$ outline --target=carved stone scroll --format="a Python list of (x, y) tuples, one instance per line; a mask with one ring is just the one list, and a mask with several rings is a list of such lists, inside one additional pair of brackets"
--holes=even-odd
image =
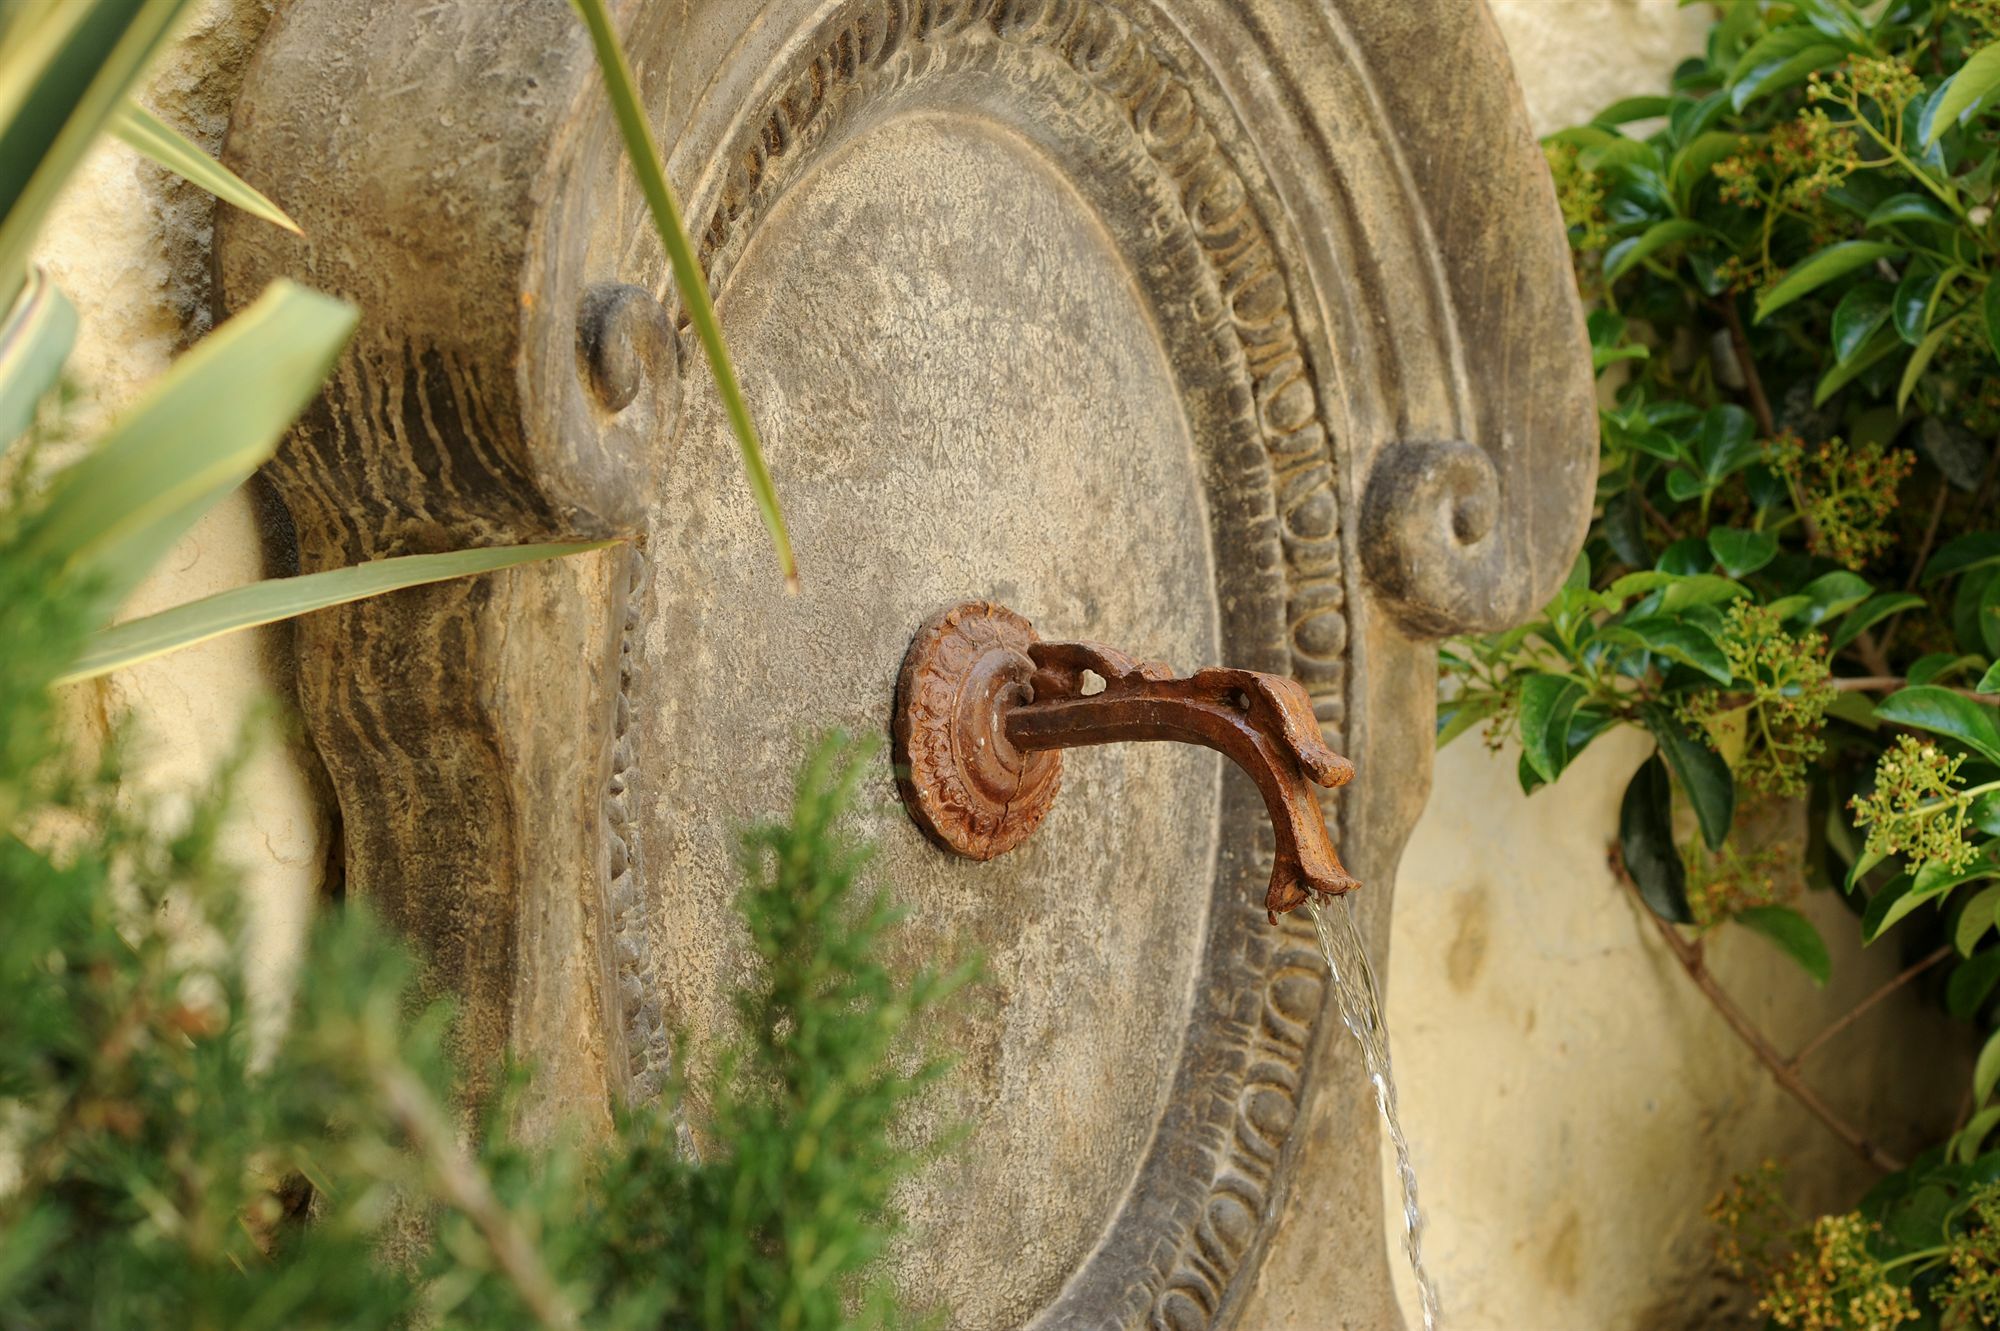
[[(730, 910), (732, 823), (773, 809), (806, 737), (830, 726), (885, 733), (904, 644), (933, 610), (964, 599), (1007, 601), (1052, 637), (1108, 640), (1155, 658), (1292, 675), (1361, 779), (1325, 802), (1382, 942), (1396, 858), (1428, 784), (1434, 635), (1516, 619), (1553, 590), (1584, 530), (1594, 447), (1591, 387), (1559, 220), (1489, 19), (1458, 0), (633, 0), (619, 16), (798, 537), (806, 595), (782, 597), (709, 385), (620, 149), (581, 30), (562, 0), (293, 0), (266, 35), (232, 124), (226, 155), (303, 223), (305, 241), (224, 217), (217, 245), (226, 304), (283, 273), (357, 300), (365, 322), (328, 392), (271, 466), (308, 570), (391, 554), (567, 536), (629, 536), (613, 552), (410, 592), (313, 616), (300, 627), (303, 704), (341, 802), (350, 884), (426, 946), (438, 984), (462, 996), (469, 1067), (524, 1053), (544, 1070), (529, 1129), (655, 1091), (677, 1030), (698, 1058), (728, 1035), (724, 995), (746, 964)], [(984, 953), (991, 981), (944, 1036), (964, 1059), (924, 1117), (972, 1124), (970, 1144), (904, 1190), (915, 1228), (891, 1264), (913, 1302), (948, 1302), (960, 1327), (1378, 1327), (1392, 1321), (1372, 1104), (1339, 1030), (1307, 923), (1264, 920), (1272, 841), (1256, 791), (1209, 755), (1142, 744), (1077, 751), (1036, 837), (991, 864), (947, 859), (899, 814), (886, 761), (877, 772), (882, 877), (915, 908), (906, 958)]]

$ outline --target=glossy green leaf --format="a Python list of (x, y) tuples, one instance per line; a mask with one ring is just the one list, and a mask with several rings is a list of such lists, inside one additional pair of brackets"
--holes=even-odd
[(1628, 341), (1626, 337), (1627, 320), (1610, 310), (1598, 309), (1589, 314), (1587, 324), (1592, 350), (1593, 369), (1601, 369), (1606, 365), (1624, 360), (1649, 358), (1649, 349), (1642, 344)]
[(1866, 282), (1855, 286), (1843, 296), (1833, 315), (1831, 330), (1836, 361), (1850, 360), (1883, 325), (1889, 317), (1894, 299), (1894, 288), (1883, 282)]
[(1663, 616), (1648, 616), (1630, 620), (1602, 631), (1603, 635), (1614, 640), (1628, 640), (1633, 644), (1699, 670), (1719, 683), (1726, 684), (1733, 680), (1726, 656), (1712, 632), (1686, 620)]
[(1843, 890), (1851, 894), (1856, 888), (1862, 884), (1870, 873), (1889, 858), (1887, 852), (1863, 850), (1853, 859), (1843, 883)]
[[(2000, 904), (2000, 883), (1984, 888), (1970, 899), (1960, 913), (1954, 932), (1954, 946), (1962, 956), (1970, 957), (1979, 940), (1995, 923), (1995, 906)], [(1996, 979), (2000, 979), (2000, 949), (1995, 949), (1990, 955), (1994, 958), (1992, 973)], [(1961, 966), (1954, 973), (1954, 978), (1966, 968)]]
[(1765, 532), (1726, 527), (1711, 529), (1708, 535), (1708, 543), (1716, 561), (1731, 578), (1741, 578), (1764, 567), (1776, 556), (1778, 549), (1777, 537)]
[(1902, 341), (1893, 328), (1882, 328), (1866, 341), (1860, 350), (1844, 361), (1837, 362), (1826, 370), (1815, 386), (1812, 404), (1819, 406), (1848, 383), (1902, 347)]
[(301, 228), (282, 209), (138, 103), (127, 99), (109, 128), (115, 136), (165, 169), (243, 211), (298, 234)]
[(1634, 121), (1667, 115), (1672, 106), (1672, 98), (1659, 95), (1640, 95), (1621, 99), (1604, 108), (1591, 119), (1593, 124), (1611, 126), (1626, 124)]
[(1845, 570), (1836, 570), (1816, 578), (1799, 591), (1806, 604), (1785, 617), (1802, 619), (1809, 626), (1817, 626), (1833, 616), (1842, 614), (1862, 604), (1873, 593), (1873, 587), (1864, 578)]
[(1734, 816), (1735, 792), (1732, 774), (1721, 756), (1685, 728), (1669, 709), (1655, 702), (1641, 707), (1641, 720), (1655, 737), (1662, 755), (1694, 810), (1705, 842), (1712, 849), (1718, 849), (1727, 835)]
[(9, 42), (0, 65), (0, 308), (11, 308), (26, 279), (28, 257), (44, 220), (62, 189), (168, 33), (186, 0), (67, 0)]
[(1606, 282), (1615, 282), (1635, 266), (1664, 248), (1709, 234), (1708, 229), (1699, 223), (1687, 219), (1675, 218), (1658, 222), (1640, 234), (1617, 242), (1606, 250), (1604, 258), (1604, 274)]
[(1971, 570), (2000, 564), (2000, 531), (1975, 531), (1955, 537), (1941, 546), (1926, 564), (1922, 578), (1923, 585), (1929, 586), (1951, 576)]
[[(1699, 474), (1684, 468), (1676, 468), (1667, 474), (1666, 487), (1669, 497), (1678, 503), (1684, 503), (1697, 498), (1714, 487), (1713, 482), (1707, 481)], [(1699, 544), (1699, 538), (1688, 538), (1694, 540)]]
[(1584, 693), (1583, 686), (1574, 680), (1559, 676), (1537, 673), (1529, 676), (1522, 685), (1519, 715), (1519, 732), (1524, 754), (1530, 767), (1546, 782), (1555, 780), (1567, 763), (1566, 737), (1571, 717)]
[(150, 570), (153, 561), (213, 503), (241, 483), (272, 453), (283, 431), (315, 395), (356, 323), (356, 310), (341, 302), (279, 280), (254, 303), (199, 343), (114, 424), (90, 453), (61, 473), (51, 485), (46, 504), (23, 534), (22, 554), (60, 560), (68, 570), (93, 578), (106, 613)]
[(1869, 212), (1864, 224), (1867, 229), (1872, 230), (1888, 225), (1910, 223), (1927, 223), (1954, 227), (1959, 224), (1955, 215), (1934, 197), (1927, 194), (1908, 192), (1894, 195), (1880, 203)]
[(1722, 404), (1704, 413), (1695, 436), (1695, 451), (1705, 477), (1712, 485), (1757, 460), (1761, 451), (1757, 438), (1755, 421), (1746, 410), (1733, 404)]
[(1901, 257), (1903, 250), (1898, 246), (1884, 242), (1861, 240), (1847, 240), (1825, 247), (1799, 264), (1759, 299), (1754, 318), (1760, 322), (1784, 307), (1840, 277), (1881, 260)]
[(603, 548), (615, 542), (553, 543), (398, 557), (296, 577), (263, 580), (100, 630), (87, 641), (82, 657), (55, 682), (66, 683), (92, 678), (237, 631), (389, 592)]
[(1926, 605), (1924, 598), (1914, 593), (1894, 592), (1871, 596), (1846, 614), (1831, 635), (1829, 641), (1830, 650), (1837, 651), (1882, 620), (1903, 611)]
[(1664, 613), (1674, 613), (1697, 605), (1715, 605), (1749, 596), (1748, 590), (1734, 580), (1714, 574), (1702, 573), (1678, 578), (1663, 590), (1660, 611)]
[(787, 588), (796, 593), (799, 577), (791, 540), (755, 426), (718, 324), (710, 293), (663, 167), (664, 158), (654, 138), (652, 123), (638, 94), (636, 82), (604, 0), (571, 0), (588, 31), (631, 166), (670, 261), (678, 293), (701, 342), (741, 456), (750, 487), (775, 550)]
[(1641, 765), (1622, 796), (1619, 820), (1619, 842), (1624, 865), (1647, 906), (1659, 917), (1675, 923), (1693, 923), (1686, 895), (1686, 872), (1672, 834), (1671, 784), (1667, 769), (1657, 754)]
[(1726, 131), (1707, 131), (1691, 139), (1670, 159), (1667, 175), (1678, 209), (1685, 214), (1692, 209), (1695, 191), (1703, 182), (1712, 178), (1715, 166), (1742, 150), (1745, 139), (1739, 133)]
[(1890, 322), (1896, 326), (1896, 335), (1908, 346), (1916, 346), (1930, 329), (1930, 315), (1938, 306), (1936, 299), (1945, 279), (1933, 272), (1922, 272), (1913, 264), (1896, 286), (1896, 299), (1890, 310)]
[(1866, 50), (1869, 40), (1866, 27), (1851, 11), (1846, 0), (1795, 0), (1797, 10), (1813, 29), (1852, 50)]
[[(1946, 984), (1946, 1007), (1951, 1016), (1961, 1020), (1970, 1019), (1983, 1005), (2000, 979), (2000, 948), (1993, 948), (1974, 956), (1955, 967)], [(1993, 924), (1992, 910), (1989, 906), (1983, 912), (1985, 923), (1981, 930), (1971, 932), (1971, 943), (1976, 944), (1979, 933)], [(1969, 954), (1970, 945), (1959, 949)]]
[[(1981, 1110), (1949, 1140), (1951, 1157), (1962, 1164), (1969, 1164), (1979, 1155), (1979, 1149), (1996, 1124), (2000, 1124), (2000, 1106)], [(2000, 1033), (1996, 1033), (1996, 1038), (2000, 1038)]]
[(2000, 659), (2000, 576), (1987, 578), (1977, 608), (1977, 633), (1985, 655), (1992, 659)]
[(1982, 694), (2000, 694), (2000, 662), (1995, 662), (1982, 676), (1975, 688), (1975, 692)]
[(1577, 160), (1587, 170), (1628, 177), (1656, 174), (1662, 168), (1658, 151), (1648, 143), (1617, 132), (1612, 132), (1582, 149)]
[(22, 435), (34, 419), (41, 400), (55, 387), (74, 341), (78, 323), (75, 309), (40, 268), (35, 268), (0, 331), (0, 452)]
[(1958, 322), (1957, 316), (1936, 325), (1924, 338), (1912, 353), (1899, 383), (1895, 405), (1899, 411), (1904, 410), (1911, 394), (1943, 341)]
[(1437, 724), (1434, 746), (1440, 749), (1499, 710), (1501, 699), (1494, 694), (1479, 694), (1469, 699), (1459, 698), (1439, 700)]
[(1956, 869), (1941, 863), (1927, 863), (1915, 872), (1915, 892), (1926, 898), (1943, 895), (1963, 884), (1996, 876), (2000, 871), (2000, 847), (1988, 846), (1980, 849), (1967, 864)]
[(1914, 899), (1914, 880), (1906, 873), (1894, 879), (1871, 897), (1863, 911), (1862, 934), (1864, 943), (1871, 943), (1922, 903), (1922, 899)]
[(2000, 724), (1996, 724), (1996, 708), (1940, 687), (1926, 685), (1902, 689), (1878, 703), (1877, 714), (1882, 720), (1946, 736), (1972, 749), (1991, 762), (2000, 763)]
[(1753, 100), (1782, 90), (1804, 80), (1812, 72), (1838, 62), (1847, 53), (1845, 47), (1826, 39), (1824, 35), (1805, 27), (1779, 27), (1752, 45), (1731, 70), (1727, 80), (1732, 108), (1739, 112)]
[(1984, 668), (1986, 659), (1983, 655), (1957, 654), (1950, 652), (1928, 653), (1911, 663), (1906, 671), (1906, 683), (1911, 686), (1940, 682), (1963, 673), (1970, 668)]
[(1631, 599), (1674, 584), (1677, 580), (1677, 574), (1662, 570), (1642, 570), (1620, 576), (1605, 589), (1603, 594), (1607, 599), (1607, 608), (1618, 609)]
[(1996, 1031), (1989, 1038), (1976, 1059), (1973, 1080), (1973, 1097), (1975, 1103), (1983, 1104), (1989, 1099), (1996, 1084), (2000, 1082), (2000, 1031)]
[(2000, 281), (1989, 280), (1980, 301), (1982, 325), (1989, 349), (1993, 351), (1996, 357), (2000, 359)]
[(1719, 89), (1697, 99), (1685, 92), (1678, 93), (1669, 112), (1668, 140), (1671, 144), (1683, 146), (1690, 145), (1712, 130), (1715, 123), (1728, 110), (1727, 93)]
[(1935, 142), (1978, 103), (2000, 88), (2000, 43), (1992, 43), (1972, 54), (1947, 81), (1929, 112), (1929, 123), (1924, 133), (1925, 147)]
[(1830, 976), (1830, 957), (1826, 944), (1813, 924), (1795, 909), (1779, 905), (1746, 908), (1735, 916), (1737, 922), (1766, 937), (1803, 969), (1817, 985), (1823, 986)]
[(1965, 657), (1983, 659), (1997, 654), (1988, 644), (1989, 631), (1985, 622), (1989, 596), (2000, 577), (2000, 569), (1990, 567), (1970, 570), (1958, 582), (1952, 595), (1950, 620), (1955, 640)]

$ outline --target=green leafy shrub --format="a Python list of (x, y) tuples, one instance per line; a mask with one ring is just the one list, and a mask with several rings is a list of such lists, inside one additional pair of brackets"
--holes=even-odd
[[(79, 601), (60, 578), (21, 578), (0, 608), (0, 629), (23, 648), (0, 660), (5, 733), (44, 741), (8, 750), (0, 791), (12, 814), (0, 847), (0, 1267), (0, 1327), (699, 1327), (722, 1331), (900, 1325), (894, 1300), (865, 1274), (896, 1229), (888, 1191), (924, 1154), (892, 1143), (897, 1114), (942, 1068), (936, 1060), (908, 1066), (911, 1024), (967, 977), (923, 973), (901, 984), (874, 959), (897, 916), (881, 893), (855, 901), (867, 854), (838, 831), (866, 751), (830, 741), (804, 767), (791, 817), (747, 834), (742, 914), (762, 968), (737, 1000), (742, 1029), (731, 1061), (712, 1076), (703, 1157), (685, 1150), (672, 1097), (623, 1111), (609, 1140), (528, 1146), (506, 1137), (507, 1100), (490, 1107), (488, 1131), (471, 1151), (459, 1143), (446, 1043), (448, 1005), (413, 1011), (418, 966), (355, 905), (331, 910), (315, 927), (287, 1013), (258, 1013), (246, 985), (235, 884), (213, 854), (227, 781), (177, 818), (120, 793), (115, 758), (81, 767), (51, 726), (48, 681), (80, 633)], [(0, 543), (0, 583), (28, 565)]]
[[(1994, 530), (2000, 407), (2000, 7), (1989, 0), (1724, 0), (1702, 54), (1681, 64), (1664, 93), (1626, 98), (1544, 144), (1584, 294), (1602, 402), (1598, 501), (1586, 548), (1566, 586), (1533, 623), (1509, 633), (1451, 644), (1445, 653), (1439, 743), (1484, 723), (1490, 738), (1518, 736), (1523, 789), (1550, 784), (1597, 738), (1617, 727), (1646, 733), (1655, 749), (1624, 794), (1618, 831), (1622, 865), (1688, 971), (1703, 980), (1700, 946), (1669, 927), (1752, 927), (1823, 981), (1829, 951), (1791, 899), (1807, 884), (1842, 891), (1868, 942), (1892, 933), (1911, 957), (1943, 962), (1942, 996), (1954, 1013), (1991, 1031), (2000, 963), (2000, 530)], [(1805, 1226), (1789, 1248), (1805, 1265), (1766, 1264), (1757, 1278), (1773, 1326), (1989, 1325), (1968, 1288), (1994, 1278), (1988, 1218), (2000, 1155), (1986, 1149), (1999, 1120), (2000, 1031), (1979, 1054), (1968, 1120), (1939, 1148), (1891, 1175), (1856, 1215)], [(1775, 801), (1805, 800), (1804, 842), (1751, 839)], [(1887, 1293), (1837, 1297), (1811, 1273), (1866, 1268)], [(1872, 1163), (1894, 1163), (1858, 1131), (1835, 1125)]]

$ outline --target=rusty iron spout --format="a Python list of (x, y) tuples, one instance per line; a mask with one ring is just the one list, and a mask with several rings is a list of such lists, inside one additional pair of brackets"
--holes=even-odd
[(1012, 848), (1030, 833), (1056, 797), (1061, 749), (1127, 741), (1173, 741), (1200, 745), (1226, 755), (1258, 785), (1274, 829), (1277, 849), (1265, 905), (1271, 921), (1314, 898), (1349, 892), (1360, 884), (1345, 871), (1329, 838), (1313, 786), (1340, 787), (1353, 779), (1353, 765), (1324, 744), (1305, 689), (1291, 679), (1247, 670), (1208, 668), (1185, 677), (1105, 646), (1084, 642), (1041, 642), (1024, 619), (1003, 607), (973, 601), (936, 615), (919, 633), (903, 663), (894, 728), (899, 779), (911, 815), (936, 842), (958, 854), (985, 860)]
[[(1030, 682), (1034, 700), (1003, 707), (1002, 732), (1023, 753), (1127, 741), (1162, 740), (1196, 744), (1222, 753), (1249, 776), (1262, 794), (1277, 840), (1266, 904), (1270, 919), (1301, 906), (1313, 895), (1332, 897), (1360, 886), (1344, 869), (1329, 838), (1312, 785), (1334, 788), (1347, 784), (1355, 774), (1351, 763), (1323, 743), (1305, 690), (1291, 679), (1245, 670), (1210, 667), (1178, 679), (1167, 668), (1088, 642), (1035, 643), (1028, 651), (1037, 668)], [(1089, 674), (1104, 681), (1098, 692), (1084, 693)]]

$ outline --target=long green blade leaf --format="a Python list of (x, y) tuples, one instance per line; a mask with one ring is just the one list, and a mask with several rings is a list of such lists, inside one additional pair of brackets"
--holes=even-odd
[(91, 678), (234, 632), (389, 592), (607, 547), (615, 541), (553, 543), (398, 557), (302, 576), (268, 580), (224, 592), (98, 631), (88, 642), (83, 656), (55, 682), (69, 683)]
[(10, 306), (26, 280), (27, 258), (41, 225), (62, 188), (170, 30), (187, 0), (71, 0), (28, 32), (0, 69), (0, 307)]
[(78, 324), (75, 309), (39, 268), (35, 268), (0, 332), (0, 452), (22, 435), (34, 419), (39, 403), (56, 383), (73, 343)]
[(141, 105), (127, 99), (110, 128), (115, 136), (160, 166), (243, 211), (297, 234), (303, 234), (296, 222), (277, 205)]
[(741, 452), (749, 483), (777, 554), (788, 591), (797, 592), (799, 579), (793, 548), (757, 432), (719, 327), (707, 286), (663, 168), (663, 159), (638, 96), (634, 76), (602, 0), (571, 0), (586, 24), (630, 161), (671, 262), (675, 283), (696, 329)]
[(107, 611), (146, 574), (155, 558), (216, 500), (236, 487), (272, 454), (282, 433), (316, 393), (354, 327), (358, 313), (347, 304), (281, 280), (180, 360), (130, 412), (114, 425), (90, 454), (57, 477), (45, 505), (23, 537), (23, 554), (60, 560), (67, 570), (91, 578)]

